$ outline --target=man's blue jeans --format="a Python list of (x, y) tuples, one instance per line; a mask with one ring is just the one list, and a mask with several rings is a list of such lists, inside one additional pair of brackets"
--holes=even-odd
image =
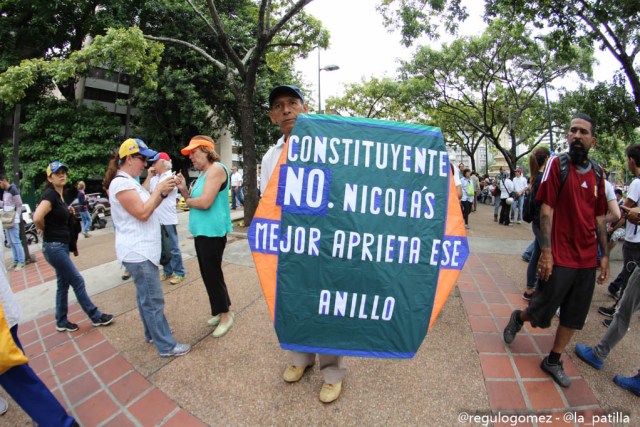
[(81, 210), (80, 215), (82, 223), (82, 233), (87, 233), (89, 230), (92, 221), (91, 216), (91, 214), (87, 211), (82, 212)]
[(20, 224), (15, 224), (14, 227), (5, 229), (6, 237), (9, 244), (12, 250), (13, 258), (13, 262), (18, 263), (25, 264), (25, 256), (24, 251), (20, 237), (19, 228)]
[(144, 335), (147, 342), (152, 339), (159, 353), (166, 353), (173, 349), (177, 343), (174, 339), (169, 325), (164, 313), (164, 297), (160, 280), (158, 267), (150, 261), (136, 263), (124, 262), (124, 266), (132, 275), (136, 288), (136, 300), (144, 330)]
[(244, 201), (244, 197), (242, 187), (240, 186), (241, 187), (233, 188), (232, 186), (232, 209), (236, 208), (237, 204), (243, 205)]
[(514, 218), (516, 209), (518, 210), (518, 214), (517, 221), (522, 221), (522, 215), (524, 199), (524, 193), (519, 196), (520, 197), (515, 198), (513, 205), (512, 203), (511, 211), (510, 216), (511, 214), (511, 221), (514, 221)]
[(69, 250), (69, 244), (60, 242), (43, 242), (42, 251), (46, 260), (56, 271), (57, 282), (56, 305), (56, 322), (59, 327), (67, 321), (68, 305), (68, 295), (69, 287), (72, 287), (78, 302), (82, 309), (92, 321), (98, 321), (103, 314), (92, 302), (86, 290), (84, 279), (70, 259)]
[(527, 289), (533, 289), (537, 288), (538, 279), (537, 270), (538, 263), (541, 253), (540, 243), (541, 241), (541, 232), (539, 227), (536, 223), (532, 222), (532, 230), (535, 237), (532, 243), (533, 247), (528, 266), (527, 271), (527, 281), (526, 285)]
[(163, 245), (162, 249), (166, 258), (168, 259), (168, 263), (162, 265), (163, 267), (163, 273), (168, 276), (172, 274), (183, 276), (185, 275), (185, 271), (180, 248), (176, 225), (161, 225), (161, 231), (163, 234), (163, 239), (162, 241)]

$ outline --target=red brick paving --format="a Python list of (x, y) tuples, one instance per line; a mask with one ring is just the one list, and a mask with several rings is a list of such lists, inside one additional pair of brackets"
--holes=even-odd
[[(531, 411), (535, 413), (544, 413), (550, 411), (561, 411), (560, 416), (568, 411), (601, 411), (597, 399), (569, 357), (563, 357), (565, 370), (573, 381), (571, 387), (565, 389), (557, 385), (540, 368), (540, 363), (553, 342), (553, 328), (547, 329), (534, 328), (527, 324), (509, 347), (502, 341), (502, 332), (513, 309), (526, 307), (526, 302), (521, 297), (521, 292), (512, 280), (506, 277), (498, 264), (491, 259), (491, 254), (472, 254), (460, 277), (458, 286), (474, 337), (492, 411)], [(560, 418), (550, 425), (567, 425)]]
[[(66, 408), (82, 425), (93, 426), (186, 426), (206, 426), (201, 421), (181, 408), (137, 371), (105, 338), (101, 331), (93, 327), (76, 303), (69, 307), (69, 314), (79, 320), (80, 331), (73, 333), (60, 333), (56, 331), (53, 313), (20, 325), (19, 333), (32, 367)], [(490, 405), (492, 411), (551, 413), (554, 422), (544, 425), (568, 425), (561, 418), (568, 411), (590, 416), (602, 412), (595, 396), (570, 359), (564, 356), (565, 369), (574, 382), (568, 390), (557, 386), (538, 366), (553, 341), (553, 330), (524, 327), (510, 347), (502, 342), (502, 331), (513, 309), (524, 307), (526, 303), (520, 296), (521, 292), (489, 254), (472, 254), (457, 284), (466, 310), (478, 353)], [(55, 278), (55, 273), (41, 256), (38, 262), (27, 266), (24, 270), (11, 273), (11, 285), (14, 292), (39, 285)], [(494, 425), (508, 425), (497, 421)]]

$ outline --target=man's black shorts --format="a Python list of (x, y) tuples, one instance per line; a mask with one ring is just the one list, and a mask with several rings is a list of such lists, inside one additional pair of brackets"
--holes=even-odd
[(560, 306), (560, 325), (572, 329), (579, 330), (583, 328), (590, 306), (595, 286), (596, 272), (595, 268), (578, 269), (558, 266), (554, 266), (551, 277), (547, 282), (541, 280), (529, 304), (527, 311), (531, 320), (532, 327), (547, 328), (551, 325), (551, 320)]

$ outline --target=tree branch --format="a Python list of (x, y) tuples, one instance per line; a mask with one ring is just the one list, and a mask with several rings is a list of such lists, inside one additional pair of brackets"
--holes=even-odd
[(213, 0), (207, 0), (207, 5), (211, 16), (214, 22), (213, 23), (217, 31), (216, 36), (219, 43), (224, 53), (237, 68), (237, 74), (244, 78), (246, 71), (245, 65), (233, 48), (230, 43), (225, 30), (214, 3)]
[(147, 39), (158, 41), (174, 43), (182, 45), (190, 48), (196, 51), (202, 55), (210, 62), (216, 66), (220, 69), (224, 71), (228, 71), (236, 75), (238, 74), (237, 70), (231, 70), (224, 64), (214, 58), (210, 55), (203, 49), (191, 43), (178, 39), (160, 36), (153, 36), (144, 34), (146, 35), (142, 36)]
[(193, 10), (196, 14), (214, 34), (217, 38), (218, 34), (218, 33), (215, 27), (209, 21), (203, 13), (194, 5), (192, 0), (187, 0), (187, 1)]

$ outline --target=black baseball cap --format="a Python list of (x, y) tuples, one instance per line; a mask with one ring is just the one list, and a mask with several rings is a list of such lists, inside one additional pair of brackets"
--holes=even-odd
[(269, 95), (269, 105), (271, 109), (274, 99), (280, 95), (287, 93), (296, 97), (300, 99), (304, 104), (304, 97), (301, 91), (297, 86), (291, 85), (282, 85), (272, 89)]

